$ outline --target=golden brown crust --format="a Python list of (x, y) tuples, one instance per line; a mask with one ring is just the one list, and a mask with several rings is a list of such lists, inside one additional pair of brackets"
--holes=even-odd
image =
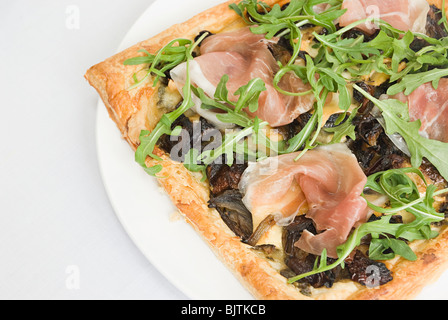
[[(147, 165), (152, 166), (160, 163), (164, 168), (160, 175), (167, 178), (158, 180), (187, 221), (209, 245), (218, 258), (228, 267), (256, 299), (311, 299), (301, 293), (295, 286), (287, 284), (286, 279), (265, 260), (261, 258), (235, 236), (224, 223), (216, 210), (208, 208), (209, 192), (208, 184), (202, 182), (181, 164), (173, 161), (160, 150), (156, 148), (155, 153), (163, 158), (162, 162), (148, 158)], [(123, 66), (123, 60), (140, 55), (139, 50), (144, 48), (153, 54), (171, 40), (179, 37), (193, 39), (202, 29), (216, 33), (244, 26), (242, 19), (228, 9), (228, 5), (239, 0), (232, 0), (204, 12), (182, 24), (175, 25), (155, 37), (140, 43), (94, 66), (87, 71), (85, 77), (98, 92), (108, 110), (109, 114), (133, 149), (137, 147), (140, 130), (152, 130), (164, 112), (157, 107), (157, 87), (152, 89), (152, 83), (148, 82), (132, 90), (127, 90), (133, 83), (132, 76), (141, 66)], [(428, 282), (438, 277), (448, 264), (448, 230), (444, 229), (438, 238), (430, 241), (423, 241), (414, 245), (418, 247), (418, 261), (414, 262), (398, 259), (388, 266), (394, 274), (394, 280), (378, 289), (368, 289), (354, 282), (346, 281), (335, 284), (333, 288), (312, 290), (312, 299), (407, 299), (415, 297)], [(287, 1), (269, 0), (267, 4), (282, 3)], [(430, 1), (431, 5), (439, 0)]]

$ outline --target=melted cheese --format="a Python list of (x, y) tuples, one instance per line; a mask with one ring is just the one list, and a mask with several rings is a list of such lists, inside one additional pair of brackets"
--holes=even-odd
[[(323, 127), (333, 114), (337, 114), (345, 112), (339, 106), (339, 95), (334, 93), (335, 94), (332, 94), (331, 100), (327, 100), (327, 101), (323, 108), (323, 118), (322, 125)], [(347, 111), (350, 112), (357, 108), (357, 105), (356, 105), (352, 103), (348, 109)], [(353, 102), (353, 89), (349, 87), (349, 92), (351, 97)]]
[(261, 245), (268, 244), (273, 245), (277, 248), (282, 249), (283, 247), (282, 241), (283, 227), (276, 225), (274, 225), (271, 229), (264, 234), (257, 244), (257, 245)]

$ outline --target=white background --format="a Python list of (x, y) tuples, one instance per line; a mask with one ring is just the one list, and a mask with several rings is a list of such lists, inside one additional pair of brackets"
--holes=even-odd
[[(133, 244), (118, 221), (106, 195), (99, 171), (96, 152), (95, 129), (98, 96), (82, 77), (87, 69), (115, 52), (126, 33), (153, 0), (34, 0), (0, 1), (0, 95), (1, 99), (0, 128), (0, 299), (188, 299), (155, 269)], [(75, 11), (79, 11), (79, 21), (73, 20)]]

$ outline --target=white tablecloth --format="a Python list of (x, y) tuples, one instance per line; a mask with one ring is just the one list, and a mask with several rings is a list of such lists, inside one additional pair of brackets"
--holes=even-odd
[(127, 31), (153, 0), (39, 0), (0, 1), (0, 66), (1, 117), (0, 132), (1, 141), (0, 174), (0, 299), (187, 299), (184, 295), (166, 280), (145, 258), (133, 244), (121, 226), (110, 205), (102, 183), (97, 162), (95, 139), (96, 108), (98, 96), (82, 77), (89, 67), (114, 53)]

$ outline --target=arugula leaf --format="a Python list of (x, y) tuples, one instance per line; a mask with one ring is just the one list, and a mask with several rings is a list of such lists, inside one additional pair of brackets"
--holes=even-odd
[[(351, 97), (349, 91), (347, 87), (347, 82), (345, 78), (341, 75), (336, 73), (330, 68), (318, 67), (316, 71), (321, 76), (322, 80), (320, 80), (325, 88), (330, 92), (339, 93), (339, 106), (341, 110), (347, 111), (351, 104)], [(324, 83), (324, 79), (326, 80)]]
[[(446, 69), (440, 70), (437, 69), (427, 72), (428, 67), (443, 66), (448, 65), (448, 45), (444, 39), (435, 39), (419, 34), (415, 34), (409, 31), (404, 34), (400, 39), (398, 35), (389, 36), (383, 29), (368, 45), (382, 50), (383, 54), (376, 59), (375, 66), (377, 71), (382, 72), (391, 76), (390, 82), (401, 81), (390, 88), (388, 94), (396, 94), (405, 90), (407, 95), (424, 83), (433, 81), (436, 85), (440, 78), (446, 75)], [(411, 49), (411, 44), (417, 36), (431, 44), (416, 52)], [(391, 66), (390, 68), (383, 62), (391, 58)], [(399, 71), (399, 67), (405, 62), (405, 66), (403, 70)]]
[(208, 97), (201, 88), (196, 88), (192, 86), (192, 91), (203, 103), (202, 108), (216, 108), (226, 112), (224, 113), (217, 114), (218, 121), (219, 120), (226, 123), (233, 123), (242, 127), (248, 127), (253, 126), (253, 121), (243, 109), (248, 108), (250, 112), (255, 112), (258, 108), (258, 101), (261, 93), (266, 90), (266, 84), (259, 78), (251, 79), (248, 84), (244, 85), (237, 90), (234, 95), (238, 96), (238, 100), (234, 102), (229, 99), (227, 85), (229, 79), (229, 75), (223, 75), (218, 85), (213, 98)]
[(192, 53), (195, 48), (207, 35), (205, 32), (199, 40), (191, 45), (186, 52), (186, 64), (187, 74), (185, 84), (183, 88), (183, 93), (184, 99), (180, 106), (175, 110), (169, 113), (163, 115), (161, 119), (156, 126), (151, 132), (145, 130), (141, 131), (140, 138), (140, 144), (135, 153), (135, 161), (141, 165), (149, 174), (151, 171), (148, 172), (146, 164), (146, 158), (149, 156), (162, 162), (161, 158), (153, 154), (156, 144), (162, 135), (172, 133), (172, 125), (177, 118), (178, 118), (188, 110), (194, 106), (194, 103), (192, 98), (191, 81), (189, 70), (190, 68), (190, 62), (193, 58)]
[(201, 172), (203, 175), (203, 177), (202, 182), (203, 180), (204, 182), (207, 177), (206, 172), (206, 166), (202, 164), (199, 160), (199, 152), (197, 149), (193, 148), (188, 151), (188, 152), (185, 157), (184, 163), (183, 164), (189, 171), (196, 172)]
[[(279, 154), (291, 153), (297, 151), (304, 143), (305, 147), (296, 159), (296, 161), (304, 155), (307, 151), (312, 149), (317, 146), (315, 143), (319, 135), (322, 126), (323, 112), (323, 107), (329, 92), (321, 78), (316, 80), (316, 73), (320, 70), (316, 67), (312, 58), (308, 55), (306, 55), (306, 67), (294, 66), (290, 66), (290, 69), (294, 71), (300, 77), (307, 77), (303, 80), (311, 85), (312, 91), (315, 97), (316, 101), (314, 105), (314, 111), (313, 116), (301, 132), (300, 132), (288, 142), (289, 146), (286, 150), (279, 150)], [(316, 129), (314, 135), (312, 134), (315, 128)]]
[(412, 74), (404, 76), (402, 80), (398, 83), (390, 87), (387, 92), (388, 95), (394, 95), (404, 91), (404, 95), (409, 95), (415, 90), (422, 85), (429, 82), (432, 82), (434, 88), (437, 89), (439, 81), (443, 77), (448, 76), (448, 69), (433, 69), (433, 70), (416, 74)]
[[(427, 230), (427, 227), (432, 223), (444, 220), (444, 214), (438, 213), (433, 206), (435, 195), (446, 193), (448, 189), (441, 190), (436, 193), (436, 187), (433, 185), (427, 185), (423, 174), (418, 168), (403, 168), (401, 169), (394, 169), (377, 173), (368, 177), (366, 188), (376, 191), (380, 194), (387, 195), (390, 201), (390, 208), (382, 208), (374, 205), (368, 201), (368, 206), (379, 213), (388, 214), (396, 214), (403, 210), (410, 212), (415, 216), (415, 220), (399, 228), (394, 236), (399, 237), (409, 229), (415, 230), (419, 230), (425, 238), (434, 238), (437, 234)], [(407, 174), (413, 174), (419, 177), (426, 187), (426, 194), (421, 198), (419, 189), (415, 183)]]
[(438, 170), (443, 177), (448, 180), (448, 159), (447, 155), (448, 147), (448, 143), (443, 142), (426, 138), (420, 135), (419, 131), (421, 127), (421, 121), (419, 120), (412, 122), (409, 121), (409, 113), (407, 105), (398, 100), (391, 99), (387, 100), (378, 100), (356, 85), (353, 87), (371, 101), (380, 109), (386, 123), (385, 127), (386, 133), (391, 135), (397, 133), (401, 135), (406, 142), (411, 155), (411, 163), (413, 167), (417, 168), (421, 165), (423, 158), (428, 159)]
[(289, 22), (301, 20), (308, 18), (302, 16), (305, 0), (292, 0), (286, 9), (281, 11), (281, 5), (275, 4), (271, 9), (268, 5), (261, 1), (253, 0), (245, 0), (237, 4), (231, 4), (230, 7), (233, 10), (243, 18), (247, 24), (257, 25), (251, 29), (253, 33), (260, 34), (267, 33), (267, 38), (270, 39), (285, 28), (287, 27)]
[(442, 17), (440, 21), (438, 23), (440, 24), (438, 25), (443, 24), (447, 32), (448, 32), (448, 22), (446, 12), (446, 0), (442, 0), (442, 7), (441, 11), (442, 13)]
[(279, 149), (279, 154), (286, 154), (295, 152), (303, 146), (307, 144), (307, 141), (311, 136), (317, 126), (319, 115), (317, 112), (314, 112), (312, 116), (306, 124), (304, 128), (295, 136), (288, 141), (288, 147), (284, 149)]
[(414, 58), (415, 54), (413, 50), (409, 48), (411, 44), (414, 40), (414, 35), (412, 32), (408, 31), (402, 39), (394, 39), (392, 45), (393, 52), (392, 59), (392, 70), (398, 73), (399, 65), (402, 61), (406, 59), (410, 61)]
[(258, 107), (258, 102), (260, 95), (263, 91), (266, 91), (266, 87), (264, 82), (259, 78), (251, 79), (248, 84), (241, 87), (234, 93), (240, 97), (235, 105), (235, 112), (240, 112), (243, 108), (248, 107), (249, 111), (253, 113), (257, 111)]
[[(379, 22), (381, 30), (377, 36), (369, 42), (364, 42), (363, 35), (355, 39), (341, 37), (344, 33), (366, 21), (362, 20), (354, 23), (334, 33), (326, 35), (314, 35), (321, 45), (319, 57), (325, 57), (324, 62), (332, 64), (332, 68), (338, 72), (349, 71), (351, 75), (357, 79), (361, 76), (369, 75), (373, 70), (390, 75), (390, 82), (401, 81), (392, 89), (397, 93), (403, 91), (407, 85), (413, 90), (426, 81), (437, 81), (446, 73), (426, 75), (421, 73), (427, 72), (428, 68), (437, 66), (444, 67), (448, 66), (448, 42), (446, 38), (434, 39), (422, 34), (401, 31), (393, 28), (387, 23), (383, 21)], [(417, 37), (431, 44), (416, 52), (411, 48), (411, 44)]]
[[(304, 6), (304, 11), (307, 15), (314, 16), (310, 21), (311, 23), (325, 28), (330, 34), (336, 32), (336, 27), (333, 21), (337, 19), (343, 15), (347, 10), (340, 10), (343, 1), (335, 0), (337, 1), (319, 0), (307, 0)], [(314, 6), (325, 3), (331, 5), (327, 10), (319, 14), (314, 11)]]
[[(361, 60), (363, 59), (362, 55), (375, 55), (379, 56), (380, 54), (379, 50), (371, 46), (367, 43), (363, 42), (364, 38), (363, 36), (356, 38), (348, 38), (342, 39), (334, 38), (333, 35), (325, 36), (320, 35), (314, 32), (313, 34), (316, 39), (324, 45), (329, 48), (335, 51), (335, 55), (339, 57), (340, 63), (345, 62), (350, 59)], [(341, 53), (347, 54), (342, 57)]]
[[(239, 88), (234, 94), (239, 99), (235, 102), (230, 100), (227, 85), (229, 79), (229, 75), (224, 75), (221, 79), (218, 85), (213, 98), (208, 97), (202, 89), (192, 87), (192, 91), (203, 103), (202, 107), (208, 107), (220, 109), (225, 112), (217, 115), (218, 120), (228, 123), (233, 123), (238, 125), (244, 129), (231, 132), (227, 132), (222, 143), (219, 147), (212, 150), (206, 150), (196, 156), (195, 159), (206, 166), (212, 163), (220, 157), (225, 156), (227, 165), (232, 166), (234, 159), (233, 153), (255, 159), (259, 159), (258, 146), (263, 145), (270, 150), (278, 150), (278, 148), (283, 148), (282, 142), (273, 142), (260, 131), (269, 124), (261, 120), (257, 117), (251, 119), (245, 111), (246, 107), (251, 112), (255, 112), (258, 108), (258, 102), (260, 94), (266, 90), (266, 85), (261, 79), (257, 78), (253, 79), (247, 84)], [(251, 136), (254, 138), (257, 151), (249, 150), (245, 139)]]
[[(254, 127), (252, 126), (241, 130), (236, 131), (231, 133), (227, 133), (224, 137), (223, 142), (220, 147), (212, 150), (207, 150), (198, 156), (198, 159), (207, 166), (214, 162), (217, 159), (224, 155), (226, 158), (226, 163), (228, 166), (232, 166), (234, 157), (233, 155), (235, 151), (238, 154), (247, 153), (251, 152), (247, 148), (247, 144), (240, 144), (244, 139), (254, 134)], [(256, 125), (261, 129), (269, 124), (266, 122), (261, 122)]]
[(369, 247), (369, 258), (373, 260), (379, 261), (381, 260), (383, 261), (393, 259), (395, 256), (395, 252), (390, 252), (386, 253), (384, 252), (390, 248), (390, 246), (387, 242), (388, 238), (384, 239), (375, 239), (375, 238), (371, 240)]
[(152, 167), (145, 167), (144, 170), (146, 173), (152, 176), (159, 178), (162, 178), (157, 176), (157, 174), (161, 172), (163, 168), (162, 165), (156, 165)]
[[(306, 83), (309, 83), (312, 89), (311, 92), (314, 94), (316, 102), (314, 106), (314, 111), (312, 116), (303, 129), (298, 134), (288, 141), (288, 147), (283, 150), (279, 150), (280, 154), (292, 153), (297, 151), (303, 146), (305, 147), (297, 159), (303, 156), (305, 152), (316, 147), (316, 141), (322, 128), (323, 110), (328, 94), (332, 92), (339, 93), (339, 107), (346, 113), (351, 104), (351, 97), (347, 87), (347, 80), (341, 75), (335, 72), (330, 68), (315, 64), (314, 60), (308, 55), (306, 55), (306, 67), (296, 65), (292, 65), (284, 69), (288, 72), (292, 71)], [(347, 122), (345, 125), (333, 131), (331, 129), (327, 132), (338, 132), (333, 141), (344, 138), (338, 134), (343, 134), (343, 129), (349, 135), (353, 137), (350, 126)], [(354, 116), (353, 114), (350, 123)]]
[(328, 128), (324, 129), (326, 132), (330, 133), (334, 133), (334, 135), (330, 143), (328, 144), (334, 144), (341, 143), (345, 137), (349, 136), (352, 140), (356, 140), (356, 135), (355, 128), (356, 128), (353, 124), (353, 120), (357, 114), (357, 113), (359, 109), (358, 107), (357, 109), (353, 110), (350, 115), (348, 119), (341, 124), (337, 126), (332, 128)]
[(395, 38), (389, 36), (385, 31), (381, 30), (377, 36), (367, 44), (369, 47), (376, 48), (386, 53), (390, 50), (394, 50), (392, 45), (395, 39)]
[(147, 50), (139, 50), (139, 52), (144, 52), (146, 56), (131, 58), (124, 61), (124, 65), (132, 65), (149, 64), (149, 68), (146, 72), (146, 75), (140, 80), (137, 79), (137, 75), (135, 73), (134, 76), (135, 84), (127, 90), (131, 90), (142, 84), (153, 72), (156, 76), (153, 85), (155, 87), (161, 77), (166, 77), (165, 72), (186, 61), (191, 50), (187, 49), (193, 45), (193, 41), (186, 39), (179, 38), (171, 41), (161, 49), (154, 55), (150, 54)]
[[(416, 261), (417, 257), (410, 247), (404, 241), (387, 237), (383, 239), (372, 239), (369, 248), (369, 258), (373, 260), (388, 260), (392, 259), (397, 255), (401, 256), (407, 260), (412, 261)], [(386, 254), (385, 251), (390, 249), (393, 251)]]
[(216, 99), (215, 100), (223, 102), (228, 104), (232, 104), (228, 97), (229, 93), (227, 88), (227, 84), (229, 80), (229, 77), (226, 73), (221, 79), (218, 85), (217, 86), (214, 97)]

